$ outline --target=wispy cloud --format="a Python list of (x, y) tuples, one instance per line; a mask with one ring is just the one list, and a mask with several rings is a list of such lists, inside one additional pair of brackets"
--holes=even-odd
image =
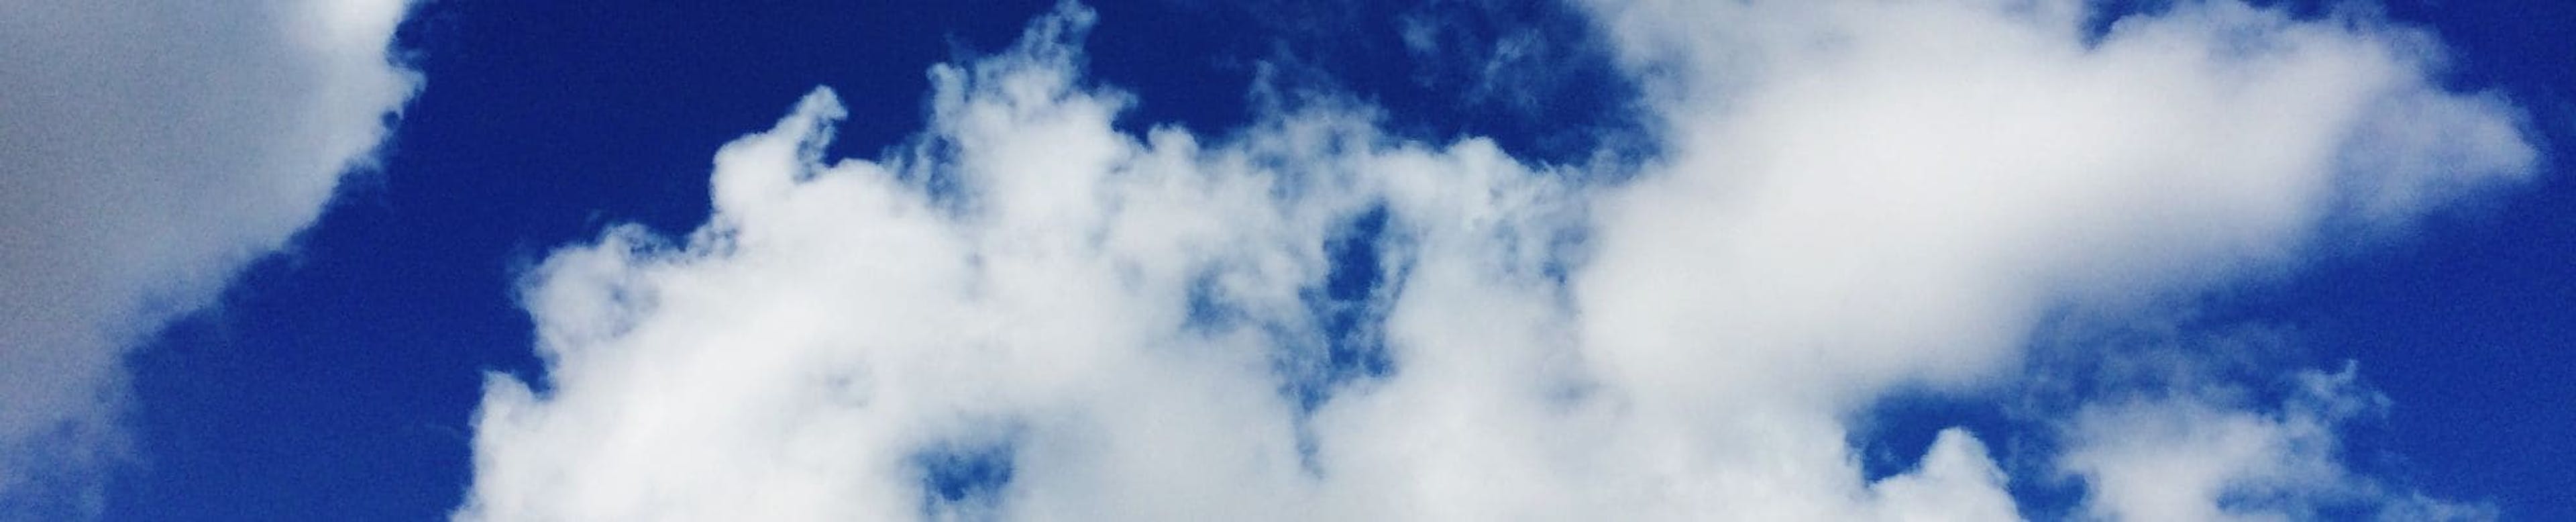
[[(843, 102), (819, 89), (771, 129), (730, 143), (716, 157), (710, 222), (679, 239), (622, 227), (551, 256), (522, 289), (549, 371), (542, 383), (492, 376), (477, 424), (475, 482), (458, 519), (1678, 519), (1985, 520), (2017, 517), (2007, 474), (1973, 432), (1943, 431), (1915, 469), (1870, 481), (1846, 443), (1852, 417), (1897, 389), (1978, 390), (2009, 379), (2043, 313), (2057, 307), (2142, 307), (2294, 263), (2334, 220), (2399, 224), (2471, 187), (2515, 179), (2535, 161), (2504, 101), (2439, 89), (2429, 38), (2360, 16), (2305, 21), (2228, 2), (2185, 4), (2091, 32), (2078, 2), (1609, 2), (1588, 6), (1642, 85), (1665, 151), (1630, 179), (1523, 161), (1482, 138), (1423, 144), (1382, 134), (1370, 108), (1331, 96), (1284, 104), (1249, 127), (1210, 137), (1164, 127), (1134, 136), (1112, 127), (1128, 96), (1083, 80), (1078, 44), (1093, 15), (1071, 4), (1036, 21), (1015, 50), (935, 70), (929, 127), (899, 152), (872, 160), (822, 157)], [(2313, 494), (2413, 513), (2477, 513), (2355, 477), (2335, 465), (2331, 441), (2356, 387), (2349, 373), (2312, 376), (2316, 391), (2282, 407), (2193, 399), (2106, 403), (2079, 396), (2058, 471), (2088, 481), (2087, 510), (2121, 517), (2230, 513), (2221, 500), (2251, 483), (2285, 507)], [(2227, 464), (2189, 474), (2191, 489), (2137, 477), (2188, 458)]]
[(388, 63), (387, 47), (408, 6), (401, 0), (330, 1), (241, 4), (176, 1), (16, 2), (0, 23), (0, 113), (0, 266), (0, 394), (0, 517), (70, 517), (98, 508), (103, 463), (119, 459), (121, 439), (114, 420), (123, 391), (121, 356), (172, 317), (205, 307), (239, 266), (279, 248), (320, 213), (345, 170), (364, 168), (385, 130), (384, 119), (417, 89), (418, 78)]

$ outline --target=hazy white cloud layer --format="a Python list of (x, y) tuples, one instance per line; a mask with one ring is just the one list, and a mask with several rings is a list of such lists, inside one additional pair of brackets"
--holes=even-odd
[(385, 131), (384, 118), (416, 90), (417, 79), (388, 62), (387, 48), (407, 6), (403, 0), (338, 0), (239, 2), (132, 0), (70, 1), (0, 0), (0, 124), (0, 291), (0, 517), (95, 507), (98, 464), (119, 451), (113, 417), (123, 390), (121, 356), (171, 317), (205, 306), (240, 266), (283, 245), (321, 211), (344, 171), (363, 165)]
[[(1330, 99), (1289, 103), (1250, 127), (1208, 137), (1168, 128), (1127, 135), (1110, 125), (1131, 99), (1083, 80), (1078, 42), (1092, 15), (1072, 6), (1037, 21), (1016, 50), (934, 71), (930, 125), (913, 144), (876, 160), (821, 157), (844, 102), (818, 89), (773, 128), (726, 145), (714, 160), (714, 217), (684, 238), (624, 227), (550, 257), (523, 288), (549, 370), (542, 385), (495, 375), (476, 425), (476, 477), (460, 520), (1066, 519), (1071, 520), (2000, 520), (2020, 517), (2007, 483), (2069, 476), (2083, 483), (2082, 513), (2122, 520), (2301, 517), (2327, 506), (2395, 516), (2482, 515), (2344, 469), (2334, 426), (2386, 407), (2354, 374), (2274, 369), (2305, 390), (2275, 404), (2162, 388), (2074, 401), (2040, 476), (2011, 475), (1971, 431), (1944, 430), (1913, 470), (1870, 481), (1848, 441), (1857, 415), (1896, 391), (1970, 392), (2009, 383), (2041, 315), (2054, 307), (2138, 307), (2292, 264), (2333, 230), (2364, 233), (2404, 221), (2471, 188), (2523, 176), (2535, 159), (2503, 101), (2435, 87), (2438, 52), (2427, 36), (2357, 16), (2304, 21), (2230, 2), (2187, 3), (2088, 35), (2076, 2), (1609, 2), (1588, 6), (1645, 89), (1666, 152), (1627, 177), (1520, 161), (1482, 138), (1423, 144), (1382, 134), (1370, 109)], [(1374, 261), (1373, 274), (1336, 273), (1336, 261)]]

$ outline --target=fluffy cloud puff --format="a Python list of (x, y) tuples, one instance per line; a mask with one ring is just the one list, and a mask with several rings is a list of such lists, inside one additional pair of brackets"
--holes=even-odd
[[(549, 371), (543, 384), (493, 376), (477, 423), (475, 482), (457, 519), (1784, 519), (1989, 520), (2018, 518), (2007, 475), (1972, 432), (1945, 430), (1913, 470), (1869, 481), (1846, 443), (1853, 415), (1898, 388), (1969, 389), (2007, 379), (2042, 312), (2052, 306), (2146, 302), (2289, 264), (2331, 221), (2400, 222), (2464, 188), (2522, 175), (2534, 159), (2504, 102), (2435, 88), (2426, 38), (2359, 18), (2301, 20), (2228, 2), (2186, 4), (2088, 33), (2076, 2), (1638, 2), (1589, 5), (1647, 91), (1667, 153), (1628, 178), (1522, 161), (1481, 138), (1419, 143), (1380, 134), (1368, 109), (1329, 100), (1295, 104), (1217, 138), (1164, 127), (1133, 136), (1110, 125), (1129, 99), (1083, 81), (1077, 43), (1092, 15), (1070, 4), (1035, 23), (1015, 50), (934, 71), (930, 126), (904, 151), (874, 160), (821, 158), (844, 105), (826, 89), (808, 96), (774, 128), (727, 145), (714, 160), (714, 217), (684, 238), (622, 227), (551, 257), (524, 286)], [(2221, 498), (2271, 477), (2326, 477), (2260, 491), (2285, 497), (2355, 490), (2292, 485), (2358, 483), (2330, 467), (2333, 414), (2261, 413), (2180, 399), (2093, 405), (2068, 424), (2062, 471), (2087, 480), (2086, 510), (2121, 519), (2220, 513)], [(2136, 467), (2184, 454), (2230, 465), (2178, 471), (2190, 489)]]
[(0, 26), (0, 131), (0, 274), (0, 393), (0, 513), (57, 513), (96, 508), (96, 465), (117, 455), (112, 417), (123, 388), (119, 357), (170, 318), (205, 306), (240, 266), (279, 247), (319, 214), (344, 171), (363, 165), (385, 131), (385, 118), (415, 91), (418, 79), (388, 62), (387, 46), (408, 5), (401, 0), (216, 3), (184, 1), (118, 0), (94, 2), (9, 2)]

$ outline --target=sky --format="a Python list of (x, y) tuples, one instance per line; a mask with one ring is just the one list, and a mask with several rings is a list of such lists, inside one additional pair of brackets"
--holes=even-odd
[(2557, 2), (1940, 0), (1860, 2), (1606, 0), (742, 2), (265, 1), (0, 2), (0, 382), (0, 520), (2552, 520), (2576, 518), (2576, 379), (2576, 176), (2560, 158), (2576, 129), (2576, 7)]

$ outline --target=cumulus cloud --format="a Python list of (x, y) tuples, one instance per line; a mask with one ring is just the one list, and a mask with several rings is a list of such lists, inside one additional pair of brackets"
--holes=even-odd
[(98, 2), (1, 1), (8, 14), (0, 22), (0, 120), (0, 271), (0, 455), (0, 513), (95, 507), (97, 464), (114, 458), (117, 438), (112, 420), (122, 390), (120, 356), (176, 315), (204, 307), (242, 264), (276, 249), (319, 214), (344, 171), (363, 166), (385, 131), (385, 118), (415, 91), (418, 79), (388, 62), (387, 46), (408, 5), (400, 0), (225, 3), (119, 0)]
[[(2230, 2), (2190, 3), (2090, 31), (2078, 2), (1611, 2), (1587, 6), (1642, 85), (1665, 151), (1626, 177), (1523, 161), (1481, 137), (1426, 144), (1383, 135), (1368, 107), (1329, 97), (1284, 104), (1249, 127), (1207, 137), (1171, 128), (1124, 134), (1111, 124), (1131, 99), (1083, 79), (1078, 44), (1092, 14), (1069, 4), (1035, 22), (1015, 50), (934, 70), (930, 126), (900, 151), (872, 160), (822, 157), (844, 101), (818, 88), (774, 127), (726, 145), (713, 162), (714, 216), (682, 238), (622, 227), (553, 255), (522, 288), (549, 371), (541, 383), (494, 375), (476, 424), (476, 478), (457, 519), (1780, 519), (1989, 520), (2018, 518), (2009, 475), (1974, 432), (1944, 430), (1912, 470), (1870, 480), (1847, 442), (1854, 416), (1897, 389), (1979, 390), (2009, 379), (2040, 316), (2053, 307), (2144, 304), (2292, 264), (2333, 220), (2400, 223), (2468, 188), (2523, 176), (2535, 158), (2502, 100), (2439, 89), (2428, 37), (2360, 17), (2303, 20)], [(2068, 424), (2062, 470), (2088, 481), (2087, 509), (2148, 519), (2256, 485), (2288, 506), (2362, 482), (2333, 466), (2332, 425), (2352, 412), (2180, 400), (2090, 405)], [(2133, 465), (2170, 455), (2244, 463), (2181, 474), (2208, 486), (2175, 493)], [(2336, 383), (2318, 401), (2355, 394)]]

